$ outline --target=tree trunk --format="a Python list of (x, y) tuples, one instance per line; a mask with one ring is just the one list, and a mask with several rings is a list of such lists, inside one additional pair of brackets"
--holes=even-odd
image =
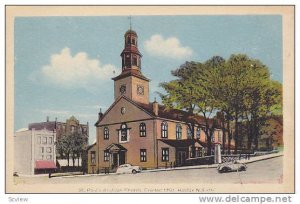
[(238, 133), (238, 115), (236, 111), (235, 120), (235, 129), (234, 136), (235, 144), (235, 148), (234, 153), (237, 154), (237, 152), (239, 144), (239, 140), (238, 136), (239, 138)]
[(227, 125), (228, 139), (228, 154), (231, 154), (231, 139), (232, 135), (231, 137), (230, 124), (230, 120), (227, 121)]
[(68, 166), (69, 168), (69, 161), (70, 153), (67, 153), (67, 158), (68, 162), (67, 160)]

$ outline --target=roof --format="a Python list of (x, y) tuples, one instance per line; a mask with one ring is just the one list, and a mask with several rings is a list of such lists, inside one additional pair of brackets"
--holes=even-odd
[(49, 160), (39, 160), (35, 161), (35, 169), (55, 169), (57, 168), (54, 162), (55, 161)]
[(125, 36), (130, 33), (131, 34), (133, 34), (137, 36), (137, 34), (134, 30), (130, 29), (129, 30), (128, 29), (124, 35)]
[(200, 140), (192, 139), (176, 140), (169, 140), (160, 139), (158, 140), (164, 142), (164, 143), (174, 147), (188, 147), (196, 143), (196, 142), (200, 144), (202, 146), (204, 146), (205, 143), (201, 142)]
[(128, 76), (134, 76), (141, 79), (148, 81), (151, 81), (143, 75), (139, 70), (133, 69), (129, 69), (125, 71), (121, 71), (123, 72), (119, 75), (111, 79), (115, 81), (116, 81), (116, 80), (124, 78)]
[(89, 150), (96, 145), (96, 140), (94, 143), (88, 146), (87, 150)]
[(121, 145), (120, 144), (112, 143), (112, 144), (108, 146), (105, 150), (108, 151), (111, 149), (116, 149), (120, 151), (127, 151), (127, 149)]
[(19, 132), (28, 131), (28, 128), (22, 128), (18, 130), (15, 132)]
[(50, 122), (45, 122), (33, 123), (29, 124), (29, 130), (32, 130), (33, 128), (37, 130), (39, 130), (46, 129), (52, 131), (56, 129), (56, 122), (54, 121), (48, 121)]
[[(200, 124), (202, 123), (203, 125), (205, 121), (203, 117), (199, 115), (193, 114), (192, 116), (187, 112), (182, 110), (174, 109), (169, 109), (165, 106), (161, 105), (158, 105), (158, 117), (168, 119), (180, 121), (196, 123)], [(152, 105), (152, 103), (147, 104), (139, 103), (137, 103), (149, 112), (154, 115)]]
[[(153, 111), (153, 104), (151, 103), (146, 104), (134, 101), (123, 95), (121, 95), (107, 110), (103, 115), (100, 120), (98, 120), (95, 124), (96, 127), (101, 121), (108, 113), (120, 99), (124, 98), (125, 99), (137, 107), (146, 112), (151, 116), (153, 117), (158, 117), (160, 118), (173, 120), (186, 122), (187, 123), (205, 124), (205, 122), (204, 117), (199, 115), (193, 114), (192, 116), (187, 112), (182, 110), (174, 109), (169, 109), (162, 105), (158, 105), (159, 108), (158, 115), (156, 116)], [(212, 121), (210, 118), (209, 120), (210, 124)]]

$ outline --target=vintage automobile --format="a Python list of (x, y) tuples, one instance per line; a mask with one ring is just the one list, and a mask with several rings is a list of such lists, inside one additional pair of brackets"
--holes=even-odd
[(133, 166), (130, 164), (122, 164), (124, 165), (120, 165), (117, 169), (116, 173), (120, 174), (129, 173), (135, 174), (139, 172), (141, 172), (141, 168), (138, 166)]
[(217, 168), (218, 172), (220, 173), (236, 171), (246, 171), (247, 167), (246, 165), (237, 161), (232, 161), (234, 162), (228, 162), (220, 164)]

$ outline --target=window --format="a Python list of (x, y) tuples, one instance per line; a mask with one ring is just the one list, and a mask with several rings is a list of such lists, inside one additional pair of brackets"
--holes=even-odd
[(47, 137), (43, 137), (42, 142), (43, 144), (47, 144)]
[(191, 146), (190, 149), (190, 158), (194, 158), (196, 153), (194, 152), (196, 152), (196, 148), (193, 146)]
[(182, 128), (180, 124), (177, 124), (176, 127), (176, 139), (181, 139), (182, 137)]
[(162, 148), (162, 161), (169, 161), (169, 148)]
[(40, 147), (39, 149), (39, 153), (44, 153), (44, 147)]
[(135, 56), (133, 56), (133, 65), (138, 66), (137, 61), (137, 57)]
[(168, 138), (168, 126), (167, 122), (162, 122), (161, 125), (161, 137), (164, 138)]
[(140, 161), (142, 162), (146, 162), (147, 160), (147, 154), (146, 149), (140, 149)]
[(47, 155), (46, 158), (48, 160), (52, 160), (52, 155)]
[(119, 129), (120, 138), (120, 142), (128, 142), (128, 129), (126, 124), (122, 124), (120, 130)]
[(109, 152), (104, 151), (104, 161), (109, 161)]
[(96, 163), (96, 152), (95, 151), (91, 151), (91, 163), (94, 164)]
[(52, 144), (53, 142), (53, 138), (51, 137), (49, 137), (49, 144)]
[(199, 139), (200, 139), (201, 130), (200, 127), (198, 127), (196, 133), (196, 138)]
[(108, 127), (105, 127), (104, 130), (104, 139), (107, 140), (109, 139), (109, 131)]
[(140, 137), (146, 137), (146, 124), (145, 123), (141, 123), (140, 126)]
[(41, 139), (40, 135), (37, 139), (37, 143), (40, 144), (41, 144)]
[(192, 139), (192, 133), (189, 126), (187, 126), (187, 137), (188, 139)]
[(47, 147), (46, 150), (47, 153), (52, 153), (52, 148), (51, 147)]
[(201, 147), (197, 147), (196, 150), (196, 157), (202, 157), (202, 151)]
[(214, 134), (212, 134), (211, 139), (212, 142), (215, 142)]
[(44, 155), (39, 155), (39, 159), (42, 160), (44, 159)]

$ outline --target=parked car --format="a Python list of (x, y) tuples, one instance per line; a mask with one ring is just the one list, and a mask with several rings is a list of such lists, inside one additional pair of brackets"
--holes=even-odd
[(139, 172), (141, 172), (141, 168), (138, 166), (133, 166), (130, 164), (122, 164), (124, 165), (120, 165), (117, 169), (116, 173), (122, 174), (123, 173), (130, 173), (135, 174)]
[(228, 162), (221, 164), (217, 167), (218, 172), (220, 173), (236, 171), (246, 171), (247, 167), (244, 163), (241, 163), (237, 161), (232, 161), (234, 162)]

